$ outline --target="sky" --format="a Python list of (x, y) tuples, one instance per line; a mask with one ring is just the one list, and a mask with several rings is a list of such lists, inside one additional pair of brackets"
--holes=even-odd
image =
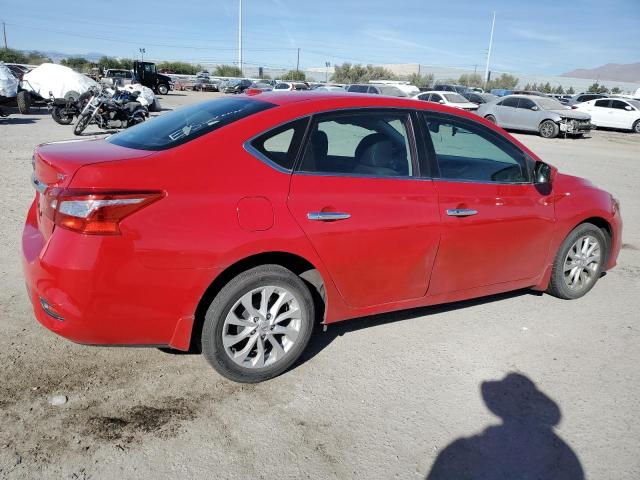
[[(245, 64), (295, 69), (300, 48), (300, 68), (324, 67), (325, 63), (414, 63), (484, 70), (490, 35), (492, 12), (497, 12), (490, 70), (557, 75), (577, 68), (592, 68), (607, 63), (640, 63), (640, 0), (539, 0), (535, 2), (518, 0), (457, 0), (453, 2), (418, 0), (383, 1), (317, 0), (243, 0), (243, 47)], [(13, 48), (56, 51), (73, 54), (96, 52), (118, 57), (140, 57), (139, 48), (146, 48), (145, 57), (152, 60), (178, 60), (215, 63), (238, 63), (238, 0), (181, 1), (136, 0), (130, 3), (86, 0), (53, 1), (29, 0), (27, 9), (23, 0), (0, 0), (0, 21), (6, 22), (8, 46)]]

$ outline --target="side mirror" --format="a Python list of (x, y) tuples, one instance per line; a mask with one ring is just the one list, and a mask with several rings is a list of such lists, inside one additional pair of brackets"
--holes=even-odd
[(439, 100), (438, 102), (439, 104), (443, 104), (446, 102), (443, 100)]
[(536, 161), (534, 169), (534, 183), (539, 184), (550, 184), (554, 181), (557, 174), (557, 169), (554, 167), (546, 163), (541, 161)]
[(625, 110), (627, 111), (631, 111), (633, 110), (631, 106), (627, 105), (626, 107), (625, 105)]
[(540, 109), (535, 105), (531, 107), (531, 110), (533, 111), (537, 111)]

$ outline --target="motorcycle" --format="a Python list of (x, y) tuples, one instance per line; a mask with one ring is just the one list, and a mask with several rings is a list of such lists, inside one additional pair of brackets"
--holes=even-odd
[(77, 99), (72, 96), (69, 98), (55, 98), (50, 91), (50, 97), (47, 103), (49, 109), (52, 117), (56, 123), (63, 125), (69, 125), (74, 121), (75, 117), (79, 116), (89, 100), (96, 92), (89, 90), (78, 97)]
[(148, 118), (149, 114), (148, 109), (135, 100), (139, 94), (136, 92), (120, 91), (116, 90), (114, 94), (110, 88), (102, 88), (99, 92), (93, 95), (88, 101), (81, 112), (74, 128), (74, 135), (80, 135), (92, 121), (101, 129), (106, 130), (117, 128), (127, 128), (142, 122)]

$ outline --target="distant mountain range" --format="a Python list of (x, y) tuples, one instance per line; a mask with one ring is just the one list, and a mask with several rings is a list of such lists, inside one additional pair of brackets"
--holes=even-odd
[(623, 64), (617, 64), (611, 63), (591, 69), (577, 69), (563, 74), (560, 76), (588, 79), (601, 80), (618, 81), (625, 82), (640, 83), (640, 61), (639, 63)]
[[(108, 56), (104, 54), (97, 52), (90, 52), (79, 54), (70, 54), (62, 52), (56, 51), (48, 51), (36, 50), (39, 52), (52, 59), (55, 62), (59, 64), (60, 60), (72, 57), (82, 57), (92, 62), (97, 62), (101, 57)], [(23, 52), (28, 52), (32, 50), (23, 50)]]

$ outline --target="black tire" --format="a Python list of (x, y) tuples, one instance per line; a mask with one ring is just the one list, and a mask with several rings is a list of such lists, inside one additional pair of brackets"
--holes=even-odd
[(74, 134), (77, 135), (81, 135), (86, 128), (88, 126), (91, 119), (91, 116), (87, 114), (80, 116), (74, 127)]
[(72, 115), (66, 115), (61, 112), (66, 107), (60, 106), (54, 106), (51, 111), (51, 115), (55, 122), (61, 125), (68, 125), (73, 122), (74, 116)]
[[(597, 282), (608, 260), (609, 242), (602, 230), (596, 226), (590, 223), (583, 223), (576, 227), (565, 239), (559, 249), (554, 260), (550, 282), (546, 292), (561, 299), (576, 299), (585, 295)], [(568, 256), (570, 251), (576, 242), (587, 236), (591, 237), (598, 242), (599, 254), (599, 263), (593, 273), (592, 278), (580, 288), (570, 288), (565, 280), (565, 266), (568, 261)], [(571, 276), (571, 270), (568, 275)]]
[(30, 113), (31, 101), (31, 96), (29, 92), (25, 90), (20, 90), (17, 95), (17, 103), (18, 109), (20, 113), (25, 115)]
[(633, 124), (632, 129), (632, 131), (635, 133), (640, 133), (640, 120), (638, 120)]
[(539, 134), (544, 138), (554, 138), (558, 136), (559, 132), (559, 127), (554, 121), (550, 120), (544, 120), (539, 126)]
[(163, 95), (167, 95), (169, 91), (169, 89), (168, 85), (164, 84), (159, 84), (157, 87), (158, 94)]
[[(206, 312), (201, 339), (202, 352), (209, 363), (220, 374), (233, 381), (244, 383), (256, 383), (276, 377), (288, 369), (300, 356), (308, 344), (313, 328), (315, 316), (314, 303), (310, 291), (302, 279), (289, 270), (279, 265), (263, 265), (246, 271), (233, 278), (216, 296)], [(243, 295), (265, 286), (274, 286), (288, 290), (298, 303), (301, 315), (299, 332), (295, 342), (281, 359), (277, 359), (274, 364), (264, 367), (247, 368), (236, 363), (226, 351), (222, 340), (225, 327), (225, 320), (230, 311)], [(248, 345), (250, 336), (246, 336)], [(253, 331), (258, 331), (258, 326)]]
[(487, 115), (486, 117), (485, 115), (485, 119), (490, 122), (497, 125), (495, 116), (491, 115)]

